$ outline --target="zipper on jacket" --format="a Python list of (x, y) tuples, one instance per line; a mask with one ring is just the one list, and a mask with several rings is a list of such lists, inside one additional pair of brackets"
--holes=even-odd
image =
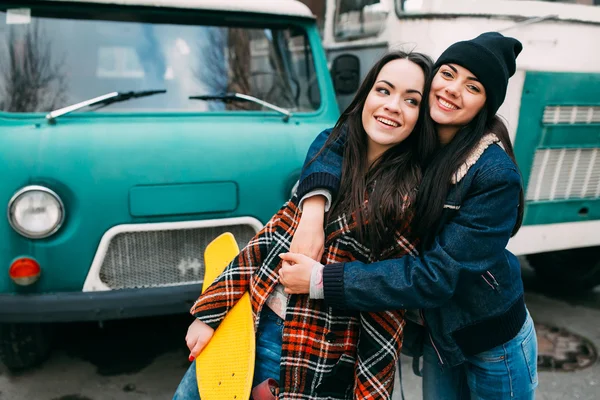
[[(432, 346), (434, 349), (437, 355), (441, 365), (444, 365), (444, 363), (440, 354), (434, 342), (431, 334), (429, 330), (427, 328), (427, 330)], [(420, 311), (421, 317), (423, 321), (425, 327), (427, 327), (427, 325), (422, 309), (418, 310)]]
[(488, 281), (484, 275), (481, 275), (482, 279), (493, 289), (491, 290), (496, 290), (496, 288)]
[(490, 277), (491, 277), (496, 287), (500, 286), (499, 285), (497, 281), (493, 275), (492, 275), (490, 271), (486, 271), (486, 272), (489, 276)]
[(488, 271), (486, 271), (487, 275), (492, 279), (493, 283), (493, 284), (488, 280), (484, 274), (481, 275), (482, 279), (494, 290), (497, 290), (497, 288), (499, 285), (494, 276)]

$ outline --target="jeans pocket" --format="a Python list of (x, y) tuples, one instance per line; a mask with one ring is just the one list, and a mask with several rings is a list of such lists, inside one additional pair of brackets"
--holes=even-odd
[(476, 360), (487, 363), (494, 362), (503, 362), (506, 358), (506, 350), (503, 345), (501, 345), (471, 356)]
[(538, 383), (537, 366), (537, 339), (535, 329), (533, 323), (534, 322), (530, 322), (531, 327), (525, 338), (522, 340), (521, 347), (526, 365), (528, 370), (530, 379), (532, 384), (536, 385)]

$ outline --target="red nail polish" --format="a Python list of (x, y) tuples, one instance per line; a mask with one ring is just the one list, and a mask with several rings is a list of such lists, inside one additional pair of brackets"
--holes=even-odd
[(194, 357), (190, 355), (188, 359), (189, 359), (190, 362), (193, 362), (194, 361)]

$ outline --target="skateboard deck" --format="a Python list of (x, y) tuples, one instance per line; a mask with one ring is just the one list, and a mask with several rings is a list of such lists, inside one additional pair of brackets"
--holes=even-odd
[[(196, 373), (200, 398), (204, 400), (218, 400), (229, 399), (246, 400), (250, 398), (252, 386), (255, 358), (255, 334), (249, 293), (247, 292), (229, 312), (215, 332), (211, 340), (196, 359)], [(204, 292), (240, 251), (232, 233), (224, 233), (212, 241), (207, 247), (204, 254), (205, 270), (203, 288)]]

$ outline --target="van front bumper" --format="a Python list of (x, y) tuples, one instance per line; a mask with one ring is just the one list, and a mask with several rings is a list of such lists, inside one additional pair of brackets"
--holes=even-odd
[(130, 289), (96, 292), (68, 292), (48, 294), (0, 294), (0, 323), (5, 322), (17, 323), (95, 321), (173, 314), (187, 313), (201, 292), (202, 284), (187, 285), (156, 288)]

